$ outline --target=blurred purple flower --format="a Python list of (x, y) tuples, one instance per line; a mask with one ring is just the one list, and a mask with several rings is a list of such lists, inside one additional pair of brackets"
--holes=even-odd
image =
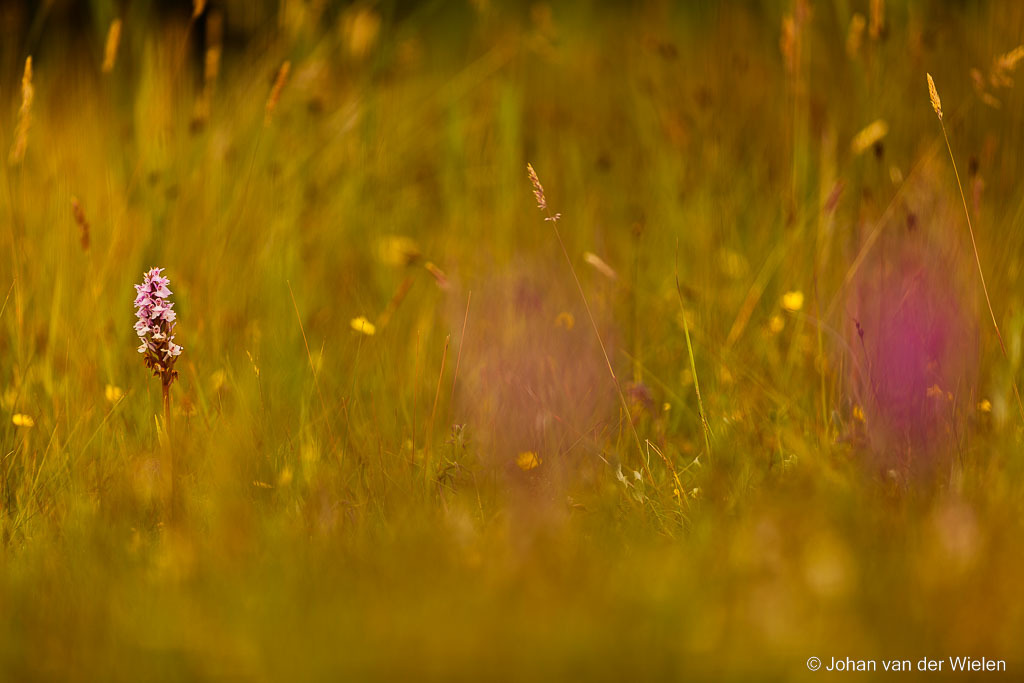
[(140, 340), (139, 353), (144, 355), (144, 362), (167, 387), (176, 377), (177, 373), (173, 368), (175, 361), (182, 352), (182, 347), (174, 342), (174, 332), (176, 316), (169, 298), (172, 293), (169, 287), (169, 278), (162, 276), (163, 268), (153, 268), (145, 273), (143, 283), (135, 286), (136, 296), (134, 303), (137, 319), (134, 328)]

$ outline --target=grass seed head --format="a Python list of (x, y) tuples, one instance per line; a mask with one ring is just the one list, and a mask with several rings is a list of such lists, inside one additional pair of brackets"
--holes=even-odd
[(871, 0), (870, 5), (870, 19), (869, 34), (872, 39), (876, 41), (880, 39), (883, 35), (885, 27), (885, 4), (884, 0)]
[(30, 129), (34, 96), (32, 57), (28, 55), (25, 64), (22, 81), (22, 102), (19, 111), (14, 141), (9, 156), (9, 162), (11, 166), (20, 165), (23, 160), (27, 146), (29, 129)]
[(887, 135), (889, 128), (888, 124), (885, 120), (879, 119), (870, 124), (856, 134), (851, 143), (851, 150), (855, 155), (859, 155), (876, 144)]
[(290, 71), (291, 66), (290, 61), (286, 60), (279, 69), (266, 104), (265, 124), (269, 125), (281, 95), (281, 93), (287, 81)]
[(537, 202), (538, 209), (545, 212), (548, 208), (543, 187), (536, 172), (530, 162), (527, 165), (528, 176), (533, 188), (533, 192)]
[(855, 13), (851, 19), (847, 37), (846, 48), (848, 56), (852, 58), (856, 57), (859, 53), (863, 40), (863, 36), (866, 25), (866, 20), (863, 15), (859, 13)]
[(122, 21), (119, 18), (112, 21), (108, 31), (104, 53), (104, 59), (102, 67), (102, 73), (111, 73), (116, 63), (122, 25)]
[(196, 102), (193, 117), (193, 126), (200, 126), (206, 123), (210, 116), (214, 89), (219, 74), (222, 50), (223, 16), (218, 12), (211, 12), (206, 18), (206, 49), (204, 55), (203, 88)]
[(1011, 51), (999, 56), (994, 60), (992, 69), (989, 78), (990, 83), (996, 88), (1008, 88), (1013, 86), (1013, 80), (1012, 75), (1018, 64), (1024, 57), (1024, 45), (1020, 45)]
[(926, 74), (928, 85), (930, 99), (933, 109), (941, 122), (943, 116), (941, 102), (933, 80), (930, 74)]
[(533, 187), (533, 192), (537, 201), (538, 209), (549, 214), (545, 219), (546, 221), (557, 222), (561, 217), (560, 213), (550, 214), (543, 187), (540, 182), (537, 174), (531, 164), (527, 163), (528, 176)]

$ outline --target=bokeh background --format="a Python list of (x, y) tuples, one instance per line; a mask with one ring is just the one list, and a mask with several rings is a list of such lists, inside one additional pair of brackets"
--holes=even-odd
[[(1024, 419), (1014, 399), (1024, 325), (1023, 87), (1024, 4), (991, 2), (419, 2), (210, 2), (0, 2), (0, 679), (13, 680), (607, 679), (810, 680), (806, 658), (1004, 658), (1011, 679), (1024, 668), (1024, 588), (1020, 585)], [(136, 354), (131, 288), (151, 265), (167, 268), (184, 348), (167, 420), (159, 386)], [(927, 92), (925, 72), (935, 77), (964, 200)], [(980, 285), (965, 207), (1007, 353), (1001, 352)], [(535, 167), (557, 224), (537, 209), (525, 164)]]

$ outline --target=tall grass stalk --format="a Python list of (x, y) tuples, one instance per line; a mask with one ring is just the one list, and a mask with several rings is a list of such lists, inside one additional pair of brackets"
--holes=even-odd
[(162, 407), (166, 457), (169, 481), (169, 497), (170, 519), (172, 523), (178, 522), (179, 517), (176, 499), (177, 489), (176, 480), (179, 475), (175, 468), (172, 424), (171, 413), (170, 381), (161, 379), (162, 391)]
[(315, 386), (321, 405), (326, 423), (333, 447), (337, 445), (337, 442), (324, 397), (320, 385), (317, 371), (313, 360), (311, 354), (301, 317), (290, 281), (286, 281), (292, 303), (294, 308), (307, 355), (307, 359), (313, 376)]
[(449, 403), (449, 410), (454, 402), (456, 386), (461, 362), (462, 351), (463, 351), (471, 301), (472, 291), (468, 291), (467, 302), (459, 344), (459, 349), (457, 355), (452, 386), (451, 395)]
[(653, 482), (653, 477), (650, 471), (640, 438), (632, 419), (631, 413), (617, 377), (614, 371), (610, 358), (583, 288), (558, 228), (558, 222), (561, 217), (561, 213), (553, 213), (548, 206), (542, 185), (532, 165), (527, 163), (528, 176), (533, 186), (539, 209), (546, 213), (545, 221), (552, 223), (552, 228), (580, 295), (589, 320), (598, 342), (607, 368), (617, 392), (626, 419), (629, 423), (637, 448), (641, 463), (649, 479)]
[(424, 467), (425, 477), (429, 478), (431, 460), (434, 424), (438, 404), (439, 400), (449, 344), (451, 335), (449, 333), (445, 340), (439, 374), (427, 432), (425, 448), (425, 465)]
[(675, 280), (677, 297), (679, 302), (690, 367), (695, 389), (706, 452), (710, 458), (712, 453), (711, 444), (711, 432), (701, 395), (689, 328), (682, 296), (682, 291), (678, 269), (678, 238), (676, 244), (675, 273)]
[[(1009, 362), (1009, 357), (996, 318), (987, 286), (965, 196), (947, 132), (944, 125), (941, 102), (933, 80), (930, 74), (926, 74), (931, 104), (938, 118), (951, 163), (953, 168), (969, 231), (973, 251), (982, 287), (986, 302), (1001, 351), (1005, 359)], [(1024, 409), (1016, 379), (1012, 374), (1011, 367), (1011, 382), (1021, 418), (1024, 422)]]

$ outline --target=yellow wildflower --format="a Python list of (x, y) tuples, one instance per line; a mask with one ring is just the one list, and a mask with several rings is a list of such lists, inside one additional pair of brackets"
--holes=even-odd
[(353, 330), (372, 337), (376, 331), (375, 327), (368, 319), (363, 316), (355, 317), (350, 321), (350, 325)]
[(518, 467), (524, 471), (528, 471), (540, 466), (542, 462), (537, 453), (530, 451), (525, 451), (520, 453), (516, 458), (516, 463)]
[(794, 290), (784, 294), (782, 298), (782, 307), (786, 310), (792, 312), (798, 312), (803, 308), (804, 302), (804, 294), (798, 290)]
[(15, 426), (29, 428), (33, 427), (35, 423), (33, 417), (23, 414), (17, 413), (12, 416), (12, 421)]

